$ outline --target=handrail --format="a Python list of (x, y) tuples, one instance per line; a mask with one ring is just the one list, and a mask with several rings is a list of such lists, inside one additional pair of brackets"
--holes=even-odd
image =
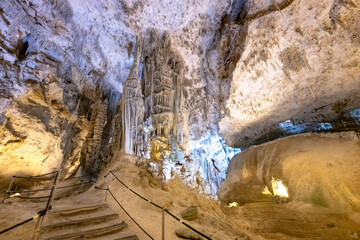
[(35, 227), (35, 230), (33, 238), (34, 240), (38, 240), (39, 238), (40, 231), (41, 227), (44, 217), (47, 213), (47, 211), (51, 209), (52, 206), (51, 205), (54, 198), (54, 194), (57, 183), (60, 175), (59, 172), (61, 171), (57, 171), (51, 191), (45, 209), (43, 210), (43, 214), (39, 216), (38, 220)]
[[(59, 177), (60, 175), (58, 170), (53, 172), (40, 175), (24, 177), (25, 176), (13, 176), (13, 177), (7, 191), (6, 190), (7, 194), (20, 194), (15, 196), (9, 196), (14, 197), (22, 199), (43, 199), (48, 198), (48, 200), (45, 209), (41, 211), (39, 211), (37, 215), (4, 230), (0, 231), (0, 234), (4, 233), (20, 226), (37, 218), (38, 218), (38, 223), (37, 221), (34, 237), (34, 239), (38, 239), (40, 228), (44, 217), (51, 208), (51, 206), (54, 196), (55, 189), (62, 189), (91, 183), (91, 179), (87, 182), (60, 187), (56, 187), (57, 181), (60, 181)], [(21, 192), (15, 191), (11, 191), (12, 186), (15, 178), (30, 180), (40, 180), (36, 178), (50, 175), (56, 173), (56, 175), (52, 187), (47, 189), (31, 190), (25, 190)], [(26, 196), (21, 196), (21, 194), (27, 193), (38, 192), (42, 191), (51, 191), (49, 196), (44, 196), (32, 197)], [(80, 177), (72, 177), (67, 179), (78, 178), (82, 178)], [(50, 180), (54, 178), (50, 178), (45, 180)]]
[[(40, 219), (43, 219), (44, 215), (46, 215), (47, 211), (49, 208), (49, 200), (50, 200), (53, 193), (53, 191), (52, 190), (50, 196), (32, 197), (23, 197), (19, 196), (19, 198), (28, 199), (38, 199), (49, 198), (45, 210), (39, 211), (35, 216), (24, 221), (6, 229), (0, 232), (0, 234), (3, 234), (4, 233), (20, 226), (37, 218), (38, 218), (38, 220), (37, 224), (38, 224)], [(10, 190), (13, 183), (14, 178), (32, 179), (33, 178), (45, 176), (50, 175), (55, 173), (57, 174), (55, 180), (56, 180), (59, 174), (58, 175), (58, 171), (57, 171), (49, 173), (35, 176), (25, 177), (13, 176), (12, 180), (8, 188), (7, 193), (10, 194), (11, 192)]]
[(30, 176), (25, 177), (23, 176), (13, 176), (13, 178), (23, 178), (28, 179), (35, 178), (39, 177), (46, 176), (57, 173), (59, 171), (55, 171), (53, 172), (52, 172), (40, 175)]
[(2, 234), (13, 229), (22, 225), (35, 219), (39, 217), (42, 212), (39, 212), (38, 214), (33, 217), (26, 220), (15, 225), (8, 228), (4, 230), (0, 231), (0, 234)]
[(11, 188), (14, 182), (14, 179), (18, 178), (19, 179), (36, 180), (38, 180), (43, 181), (41, 180), (47, 181), (52, 179), (53, 178), (45, 179), (40, 179), (37, 177), (41, 177), (50, 175), (58, 172), (59, 171), (56, 171), (52, 172), (40, 175), (30, 176), (18, 176), (14, 175), (12, 178), (8, 188), (6, 192), (8, 194), (14, 193), (15, 192), (11, 191)]
[[(108, 171), (110, 172), (103, 177), (107, 177), (110, 174), (112, 174), (117, 181), (119, 182), (126, 188), (145, 201), (151, 204), (160, 209), (161, 209), (167, 213), (172, 217), (190, 229), (206, 239), (211, 240), (213, 240), (212, 239), (194, 228), (189, 225), (182, 220), (177, 217), (169, 211), (163, 207), (161, 207), (155, 203), (152, 202), (146, 198), (142, 196), (130, 188), (125, 184), (111, 171)], [(108, 190), (110, 193), (110, 189), (101, 189), (104, 190)], [(99, 189), (98, 187), (97, 189)]]
[(122, 209), (129, 217), (147, 236), (149, 236), (150, 239), (154, 240), (154, 238), (143, 229), (131, 216), (124, 208), (115, 197), (111, 191), (111, 190), (107, 188), (107, 189), (100, 188), (96, 186), (95, 185), (95, 189), (108, 191), (111, 195), (113, 198)]
[[(48, 189), (31, 190), (25, 190), (20, 192), (16, 191), (9, 191), (6, 193), (10, 194), (17, 193), (23, 194), (21, 193), (29, 193), (34, 192), (49, 191), (53, 189), (51, 188), (46, 188)], [(61, 189), (77, 186), (83, 185), (91, 183), (91, 181), (90, 181), (88, 182), (87, 182), (76, 184), (61, 187), (57, 187), (57, 189)]]

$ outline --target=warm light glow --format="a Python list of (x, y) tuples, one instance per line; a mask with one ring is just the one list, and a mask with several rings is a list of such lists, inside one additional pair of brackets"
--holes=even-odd
[(272, 176), (272, 181), (271, 179), (273, 194), (275, 196), (285, 197), (288, 198), (289, 196), (286, 188), (282, 183), (282, 181), (273, 177)]
[(16, 193), (11, 195), (10, 194), (10, 198), (14, 197), (18, 197), (22, 195), (20, 193)]
[(272, 195), (272, 194), (269, 190), (267, 186), (265, 186), (264, 191), (263, 189), (262, 194), (267, 195)]
[(240, 205), (236, 202), (231, 202), (233, 203), (229, 203), (228, 207), (237, 207)]
[(171, 154), (170, 153), (170, 151), (167, 139), (164, 137), (157, 137), (157, 138), (151, 141), (151, 150), (150, 155), (152, 160), (158, 161), (163, 159), (164, 158), (164, 154), (167, 155)]

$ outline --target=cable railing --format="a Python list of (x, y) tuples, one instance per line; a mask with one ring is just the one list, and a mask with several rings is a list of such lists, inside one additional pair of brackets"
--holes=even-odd
[[(177, 217), (164, 207), (162, 207), (146, 198), (142, 196), (130, 188), (124, 183), (111, 171), (109, 171), (109, 173), (103, 177), (107, 177), (110, 174), (112, 174), (114, 178), (126, 188), (143, 200), (156, 207), (162, 210), (162, 239), (164, 240), (165, 238), (165, 219), (164, 214), (165, 212), (176, 220), (183, 224), (184, 225), (188, 228), (206, 239), (211, 240), (213, 240), (211, 238), (194, 228), (179, 218)], [(95, 189), (108, 191), (111, 195), (113, 198), (122, 209), (138, 227), (151, 239), (155, 239), (143, 229), (130, 215), (124, 208), (116, 198), (112, 192), (109, 188), (104, 189), (104, 188), (95, 187)]]
[[(11, 230), (23, 225), (35, 219), (38, 219), (35, 229), (33, 239), (36, 240), (39, 238), (40, 230), (42, 223), (44, 217), (47, 213), (52, 207), (52, 202), (55, 196), (55, 190), (68, 188), (82, 185), (91, 183), (91, 180), (82, 183), (69, 185), (65, 186), (57, 187), (58, 181), (60, 180), (59, 177), (60, 176), (59, 171), (55, 171), (50, 173), (40, 175), (32, 176), (13, 176), (13, 177), (7, 190), (8, 197), (14, 197), (22, 199), (48, 199), (46, 206), (44, 210), (40, 211), (34, 216), (15, 225), (1, 231), (0, 230), (0, 235)], [(51, 188), (17, 191), (17, 189), (13, 190), (12, 189), (15, 179), (22, 179), (40, 181), (48, 181), (54, 179), (53, 183)], [(32, 193), (41, 192), (44, 191), (50, 191), (50, 194), (46, 196), (35, 196), (33, 197), (26, 195)], [(65, 180), (76, 178), (82, 178), (80, 177), (73, 177)], [(26, 196), (22, 196), (25, 194)]]
[(142, 228), (130, 214), (125, 209), (116, 198), (112, 192), (109, 188), (105, 189), (101, 188), (95, 186), (95, 189), (108, 191), (120, 207), (134, 223), (151, 239), (154, 240), (154, 238)]
[[(41, 175), (33, 176), (13, 176), (13, 177), (9, 186), (6, 192), (10, 198), (31, 199), (38, 199), (47, 198), (50, 196), (41, 196), (31, 197), (27, 195), (29, 194), (39, 192), (47, 191), (51, 191), (53, 189), (51, 188), (40, 189), (28, 190), (24, 190), (20, 191), (16, 189), (12, 191), (12, 188), (14, 184), (14, 180), (17, 179), (24, 179), (32, 181), (48, 181), (54, 179), (55, 176), (51, 177), (43, 178), (45, 176), (49, 176), (58, 172), (56, 171), (54, 172), (53, 172)], [(89, 181), (77, 184), (67, 185), (69, 186), (62, 186), (56, 188), (58, 189), (62, 189), (74, 187), (83, 185), (91, 183), (91, 179)], [(66, 180), (78, 178), (81, 179), (81, 177), (73, 177), (66, 179)]]
[[(59, 171), (54, 171), (56, 172), (53, 172), (41, 175), (25, 177), (17, 176), (13, 176), (12, 180), (8, 188), (7, 193), (9, 194), (14, 181), (14, 179), (18, 178), (27, 179), (27, 180), (32, 179), (36, 179), (39, 177), (48, 176), (56, 173), (54, 183), (52, 187), (51, 192), (49, 196), (35, 197), (24, 197), (28, 199), (33, 199), (48, 198), (48, 200), (46, 206), (44, 210), (38, 212), (35, 216), (17, 224), (6, 229), (1, 231), (0, 234), (2, 234), (16, 228), (25, 224), (35, 219), (39, 219), (36, 225), (37, 227), (40, 219), (43, 219), (47, 212), (51, 207), (50, 203), (53, 198), (55, 184), (57, 180), (59, 175)], [(34, 235), (34, 239), (37, 240), (39, 232), (39, 228), (36, 227), (35, 230)], [(14, 194), (13, 197), (18, 197), (23, 198), (19, 192), (18, 194)], [(45, 180), (51, 180), (52, 178), (48, 179)]]
[[(53, 179), (56, 175), (58, 171), (54, 171), (54, 172), (33, 176), (13, 176), (6, 192), (8, 196), (8, 198), (14, 198), (12, 197), (27, 199), (35, 199), (48, 198), (49, 196), (34, 197), (24, 196), (23, 197), (24, 194), (28, 195), (29, 193), (36, 192), (45, 191), (48, 189), (30, 190), (19, 191), (15, 186), (14, 190), (12, 189), (16, 179), (21, 179), (29, 181), (49, 181)], [(53, 175), (55, 176), (50, 176)]]
[(33, 217), (26, 220), (15, 225), (8, 228), (4, 230), (0, 231), (0, 235), (9, 231), (25, 224), (39, 217), (41, 213), (42, 215), (43, 213), (43, 211), (38, 212), (34, 217), (33, 215)]

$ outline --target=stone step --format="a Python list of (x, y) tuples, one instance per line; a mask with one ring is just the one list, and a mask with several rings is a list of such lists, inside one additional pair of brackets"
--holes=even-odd
[(99, 227), (101, 226), (93, 225), (97, 227), (92, 229), (86, 230), (80, 230), (70, 233), (58, 233), (52, 236), (48, 236), (44, 235), (46, 236), (40, 239), (45, 240), (62, 240), (89, 239), (94, 239), (97, 237), (108, 235), (119, 232), (126, 228), (127, 226), (128, 225), (124, 222), (120, 222), (122, 223), (113, 224), (105, 226)]
[(117, 219), (119, 218), (118, 214), (113, 213), (99, 216), (82, 218), (82, 219), (63, 221), (52, 224), (47, 225), (42, 227), (42, 231), (48, 232), (49, 231), (53, 231), (58, 229), (71, 228), (79, 227), (83, 226), (92, 225), (99, 223), (103, 223), (107, 221)]
[(133, 232), (127, 231), (120, 231), (122, 232), (112, 234), (110, 235), (103, 236), (101, 237), (97, 237), (92, 240), (139, 240), (139, 237), (135, 234)]
[(136, 235), (131, 235), (127, 236), (119, 238), (113, 239), (116, 240), (139, 240), (139, 237)]
[(96, 205), (87, 205), (75, 208), (68, 209), (70, 208), (63, 209), (59, 209), (51, 210), (50, 214), (58, 214), (61, 216), (68, 217), (91, 213), (97, 211), (108, 208), (106, 204), (98, 204)]
[[(86, 178), (72, 178), (70, 179), (65, 179), (58, 182), (56, 191), (54, 199), (56, 200), (67, 197), (84, 192), (92, 185)], [(53, 178), (52, 180), (38, 186), (32, 187), (28, 189), (20, 189), (16, 192), (22, 193), (23, 197), (31, 197), (28, 199), (15, 197), (8, 200), (7, 202), (16, 202), (18, 198), (18, 200), (29, 200), (33, 202), (40, 202), (47, 201), (49, 198), (38, 198), (41, 197), (49, 196), (50, 194), (53, 182)], [(12, 188), (12, 189), (16, 188), (16, 183)], [(36, 191), (38, 190), (46, 190), (44, 191)]]

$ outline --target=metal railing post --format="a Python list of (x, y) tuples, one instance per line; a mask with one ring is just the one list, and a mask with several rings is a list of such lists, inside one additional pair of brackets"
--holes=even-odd
[[(106, 180), (106, 189), (109, 189), (109, 178), (106, 178), (105, 182)], [(107, 202), (108, 191), (105, 191), (105, 202)]]
[[(175, 219), (180, 222), (188, 228), (206, 239), (212, 240), (212, 239), (194, 228), (180, 219), (163, 207), (160, 206), (142, 196), (130, 188), (125, 184), (111, 171), (109, 171), (109, 172), (106, 176), (110, 174), (112, 174), (114, 178), (126, 188), (133, 193), (145, 201), (161, 210), (162, 208), (162, 239), (165, 239), (165, 221), (164, 212), (165, 212)], [(95, 189), (105, 190), (109, 191), (109, 192), (114, 199), (123, 210), (134, 222), (141, 229), (152, 239), (153, 239), (146, 231), (142, 229), (140, 225), (133, 219), (121, 205), (110, 190), (111, 189), (105, 189), (99, 188), (95, 186)]]
[(41, 227), (44, 217), (48, 210), (50, 210), (52, 207), (52, 203), (54, 199), (56, 187), (57, 184), (59, 179), (58, 179), (60, 175), (60, 170), (59, 170), (56, 175), (55, 178), (51, 191), (45, 210), (40, 215), (36, 224), (33, 240), (38, 240), (39, 238)]
[(162, 210), (162, 240), (165, 240), (165, 212), (163, 207)]
[(8, 194), (10, 191), (15, 177), (13, 176), (7, 191)]

